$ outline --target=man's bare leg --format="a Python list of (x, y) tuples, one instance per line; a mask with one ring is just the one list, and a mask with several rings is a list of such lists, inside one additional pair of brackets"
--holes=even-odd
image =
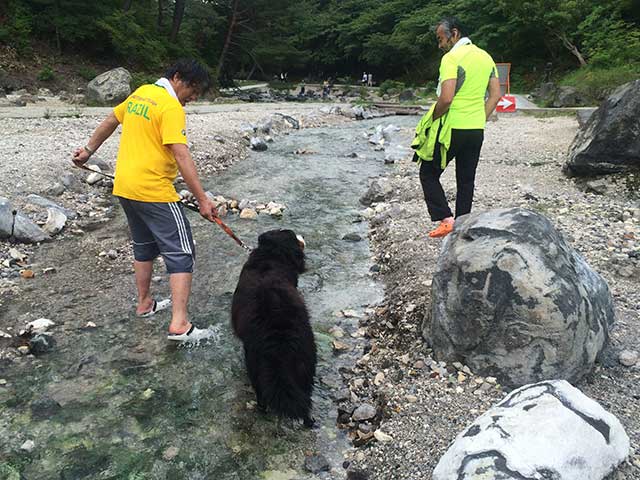
[(188, 320), (188, 313), (187, 309), (192, 280), (192, 273), (175, 273), (170, 275), (170, 285), (172, 296), (172, 319), (169, 328), (169, 334), (180, 334), (185, 333), (190, 329), (191, 325)]
[(136, 285), (138, 297), (138, 302), (136, 312), (139, 315), (149, 312), (153, 307), (153, 299), (150, 293), (150, 287), (153, 269), (153, 261), (134, 261), (134, 266)]

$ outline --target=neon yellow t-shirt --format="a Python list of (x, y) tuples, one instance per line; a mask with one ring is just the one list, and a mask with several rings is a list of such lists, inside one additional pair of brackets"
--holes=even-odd
[(123, 127), (116, 166), (113, 194), (129, 199), (147, 202), (175, 202), (180, 198), (172, 184), (178, 173), (177, 163), (167, 144), (186, 144), (186, 118), (183, 106), (162, 87), (157, 85), (143, 85), (134, 92), (123, 102), (114, 108), (114, 114)]
[(472, 44), (459, 46), (443, 56), (440, 67), (440, 82), (456, 78), (456, 92), (448, 112), (448, 121), (453, 129), (484, 129), (486, 121), (485, 106), (485, 96), (490, 78), (498, 76), (496, 65), (490, 55), (485, 51)]

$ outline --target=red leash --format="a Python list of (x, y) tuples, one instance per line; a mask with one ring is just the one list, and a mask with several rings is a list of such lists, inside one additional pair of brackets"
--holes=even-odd
[[(249, 252), (253, 249), (247, 245), (235, 235), (233, 231), (217, 216), (214, 216), (214, 220), (223, 230), (228, 235), (240, 246)], [(199, 208), (194, 204), (183, 200), (181, 202), (185, 208), (199, 213)]]

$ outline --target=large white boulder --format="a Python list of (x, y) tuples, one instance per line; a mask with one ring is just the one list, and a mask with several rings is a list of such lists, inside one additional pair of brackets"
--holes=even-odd
[(514, 391), (503, 400), (477, 419), (459, 435), (438, 463), (433, 473), (433, 480), (547, 480), (601, 480), (611, 473), (626, 459), (630, 452), (630, 441), (624, 429), (616, 417), (604, 410), (599, 404), (565, 381), (549, 381), (525, 386)]

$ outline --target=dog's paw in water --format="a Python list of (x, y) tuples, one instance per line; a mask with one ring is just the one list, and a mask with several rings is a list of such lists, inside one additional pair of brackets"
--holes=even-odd
[(258, 247), (252, 251), (242, 270), (232, 301), (232, 324), (234, 332), (243, 343), (247, 372), (256, 395), (258, 407), (284, 417), (302, 421), (310, 429), (315, 423), (310, 415), (312, 394), (317, 360), (316, 345), (304, 299), (297, 289), (299, 275), (305, 271), (304, 240), (290, 230), (273, 230), (264, 233), (258, 237)]

